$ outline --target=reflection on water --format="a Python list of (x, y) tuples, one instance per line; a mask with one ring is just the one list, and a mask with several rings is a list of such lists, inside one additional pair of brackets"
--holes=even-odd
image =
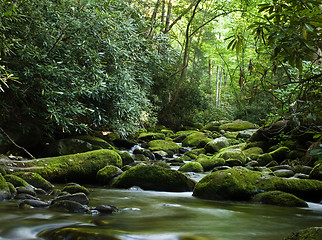
[(205, 236), (211, 239), (222, 240), (240, 240), (244, 239), (269, 240), (281, 239), (294, 231), (313, 226), (322, 226), (322, 208), (320, 204), (309, 203), (310, 208), (287, 208), (245, 203), (211, 201), (194, 198), (191, 193), (175, 193), (131, 190), (122, 190), (92, 187), (90, 197), (90, 206), (96, 206), (102, 204), (110, 204), (118, 207), (122, 211), (112, 215), (99, 215), (69, 214), (53, 211), (49, 209), (17, 209), (18, 202), (0, 202), (0, 239), (39, 239), (36, 234), (46, 229), (53, 229), (66, 226), (90, 227), (102, 231), (115, 231), (120, 239), (133, 240), (143, 240), (147, 239), (160, 240), (176, 240), (179, 236), (192, 234)]

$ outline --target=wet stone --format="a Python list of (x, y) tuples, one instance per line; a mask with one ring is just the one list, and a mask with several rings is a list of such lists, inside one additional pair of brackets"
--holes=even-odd
[(282, 169), (274, 171), (275, 176), (279, 177), (290, 178), (288, 177), (292, 177), (296, 174), (291, 170), (285, 169)]
[(52, 205), (58, 202), (68, 200), (68, 201), (72, 201), (77, 202), (83, 205), (88, 205), (89, 201), (87, 197), (84, 193), (76, 193), (74, 194), (66, 195), (57, 197), (54, 199), (53, 199), (51, 203)]
[(23, 201), (22, 204), (24, 204), (28, 205), (32, 207), (40, 208), (44, 208), (49, 206), (49, 203), (43, 201), (31, 199), (27, 199)]

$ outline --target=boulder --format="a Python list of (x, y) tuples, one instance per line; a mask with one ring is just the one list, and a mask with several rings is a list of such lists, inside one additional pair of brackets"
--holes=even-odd
[(201, 164), (204, 170), (205, 171), (209, 171), (213, 169), (213, 168), (217, 166), (218, 162), (218, 158), (213, 158), (209, 156), (202, 154), (201, 154), (197, 157), (196, 161)]
[(220, 152), (217, 156), (226, 160), (231, 159), (235, 159), (239, 160), (242, 164), (245, 164), (246, 162), (246, 157), (242, 150), (240, 149), (225, 149), (225, 151)]
[(86, 207), (80, 203), (74, 201), (68, 200), (60, 200), (62, 201), (58, 201), (53, 204), (50, 205), (50, 208), (55, 209), (61, 210), (74, 213), (84, 213), (88, 211), (87, 207)]
[(180, 146), (176, 143), (172, 141), (160, 140), (153, 140), (148, 143), (148, 148), (152, 151), (173, 151), (175, 153), (179, 153)]
[(295, 174), (292, 170), (288, 169), (280, 169), (278, 170), (277, 170), (273, 172), (275, 176), (279, 177), (290, 178), (288, 177), (293, 177)]
[(161, 133), (155, 133), (149, 132), (145, 133), (146, 132), (142, 133), (138, 136), (138, 139), (142, 141), (146, 141), (149, 142), (147, 141), (158, 140), (165, 140), (165, 134)]
[(125, 166), (123, 165), (128, 165), (134, 163), (134, 158), (132, 157), (130, 153), (126, 152), (122, 152), (118, 151), (118, 154), (121, 156), (122, 160), (122, 165)]
[(187, 172), (203, 172), (204, 170), (202, 165), (198, 162), (192, 161), (193, 162), (189, 162), (185, 164), (181, 167), (180, 167), (178, 171)]
[(246, 129), (248, 130), (239, 131), (239, 132), (236, 138), (238, 139), (242, 139), (246, 140), (250, 138), (251, 138), (251, 136), (259, 129)]
[(223, 124), (219, 127), (220, 130), (231, 131), (240, 131), (250, 129), (254, 129), (259, 127), (257, 125), (247, 121), (239, 120), (239, 119), (232, 122)]
[(68, 185), (64, 186), (61, 190), (62, 192), (66, 192), (71, 194), (78, 193), (84, 193), (85, 195), (89, 195), (89, 193), (90, 193), (88, 189), (83, 186), (80, 185), (75, 183), (69, 183)]
[(204, 147), (207, 143), (211, 141), (211, 140), (205, 133), (201, 132), (196, 132), (189, 135), (183, 140), (182, 145), (184, 147)]
[(12, 183), (16, 188), (19, 187), (25, 187), (29, 189), (33, 189), (33, 186), (29, 184), (23, 179), (17, 176), (10, 174), (8, 174), (4, 176), (5, 180), (8, 182)]
[(55, 186), (45, 179), (40, 175), (36, 173), (32, 172), (17, 172), (12, 174), (15, 175), (21, 178), (34, 187), (43, 189), (43, 190), (47, 191), (51, 191), (54, 187)]
[(112, 187), (121, 188), (129, 188), (133, 186), (138, 186), (143, 189), (146, 190), (167, 191), (174, 192), (192, 191), (194, 187), (195, 183), (190, 179), (180, 172), (154, 165), (139, 165), (129, 169), (119, 176), (112, 185)]
[(280, 163), (286, 159), (288, 154), (290, 151), (291, 150), (287, 147), (280, 147), (275, 150), (271, 152), (269, 152), (269, 153), (276, 162)]
[(114, 150), (115, 148), (109, 143), (101, 138), (93, 136), (87, 135), (81, 135), (83, 136), (78, 136), (77, 139), (79, 139), (89, 143), (94, 146), (98, 146), (98, 148)]
[(65, 200), (76, 202), (83, 205), (88, 205), (89, 201), (89, 200), (85, 194), (83, 193), (76, 193), (74, 194), (70, 194), (59, 196), (55, 198), (51, 201), (51, 205), (63, 201), (67, 201)]
[(283, 240), (321, 240), (322, 238), (322, 227), (312, 227), (310, 228), (306, 228), (308, 229), (301, 230), (292, 234), (288, 237), (287, 237)]
[(312, 179), (316, 179), (322, 181), (322, 163), (320, 163), (316, 165), (309, 174), (309, 178)]
[(266, 173), (258, 172), (239, 167), (235, 167), (227, 170), (217, 171), (207, 175), (197, 183), (193, 192), (194, 196), (207, 199), (220, 200), (249, 200), (256, 194), (261, 192), (277, 190), (293, 194), (302, 199), (309, 201), (315, 201), (319, 202), (322, 198), (322, 182), (317, 180), (299, 179), (289, 179), (271, 176)]
[(15, 162), (20, 168), (18, 169), (31, 172), (35, 172), (39, 174), (47, 180), (53, 182), (65, 182), (92, 183), (96, 178), (96, 174), (99, 170), (107, 165), (114, 165), (118, 167), (122, 167), (122, 160), (120, 156), (114, 151), (106, 149), (91, 151), (90, 152), (68, 155), (50, 158), (47, 158)]
[(263, 153), (265, 154), (262, 154), (257, 157), (257, 161), (260, 167), (261, 166), (265, 166), (271, 162), (273, 161), (273, 157), (268, 153)]
[(124, 172), (119, 168), (115, 166), (106, 166), (98, 171), (96, 175), (96, 179), (102, 184), (106, 185), (110, 183), (112, 179), (118, 176)]
[(229, 142), (227, 138), (225, 137), (221, 137), (214, 139), (207, 143), (205, 147), (204, 147), (207, 153), (213, 153), (217, 152), (221, 149), (229, 146)]
[(254, 196), (252, 200), (253, 202), (265, 204), (266, 204), (289, 207), (308, 207), (308, 204), (303, 200), (293, 195), (294, 194), (287, 193), (280, 191), (267, 191), (269, 192), (260, 193)]
[(243, 152), (245, 155), (245, 156), (255, 160), (257, 159), (259, 155), (263, 154), (263, 150), (259, 147), (253, 147), (243, 150)]
[(24, 207), (20, 205), (22, 204), (25, 205), (27, 205), (33, 207), (40, 208), (44, 208), (49, 207), (49, 203), (43, 201), (31, 199), (26, 199), (18, 206), (20, 207)]
[(0, 201), (7, 199), (9, 199), (11, 197), (11, 193), (8, 185), (5, 179), (2, 175), (1, 173), (0, 175)]

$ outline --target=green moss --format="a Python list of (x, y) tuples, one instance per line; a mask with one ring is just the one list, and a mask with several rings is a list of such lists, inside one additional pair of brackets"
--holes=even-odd
[(165, 134), (163, 133), (155, 133), (150, 132), (146, 133), (141, 133), (138, 138), (140, 140), (145, 141), (160, 140), (165, 140)]
[(225, 137), (219, 137), (221, 138), (217, 138), (207, 143), (205, 147), (204, 147), (207, 153), (214, 153), (224, 148), (229, 146), (229, 143), (227, 138)]
[(2, 201), (2, 200), (10, 198), (11, 194), (10, 195), (10, 190), (7, 183), (5, 178), (4, 178), (1, 173), (0, 176), (0, 201)]
[(184, 139), (182, 143), (182, 146), (186, 147), (190, 146), (191, 147), (203, 147), (207, 144), (206, 143), (211, 141), (211, 139), (207, 137), (208, 136), (204, 133), (200, 132), (196, 132), (191, 134)]
[(67, 192), (71, 194), (77, 193), (81, 193), (79, 192), (86, 194), (84, 195), (89, 195), (90, 192), (89, 191), (86, 187), (76, 184), (70, 184), (66, 186), (62, 189), (60, 190), (63, 192)]
[(257, 125), (247, 121), (237, 120), (234, 121), (230, 123), (228, 123), (222, 124), (219, 128), (220, 130), (233, 131), (240, 131), (250, 129), (258, 128), (258, 126)]
[(8, 182), (12, 183), (15, 187), (19, 187), (24, 186), (22, 187), (32, 188), (32, 186), (25, 181), (25, 180), (20, 177), (14, 175), (8, 174), (4, 176), (5, 180)]
[(294, 194), (287, 193), (280, 191), (267, 191), (269, 192), (260, 193), (254, 196), (252, 200), (255, 202), (265, 204), (266, 204), (289, 207), (308, 207), (307, 203), (303, 200), (293, 195)]
[(183, 174), (177, 171), (172, 170), (153, 165), (149, 166), (145, 165), (140, 165), (133, 167), (122, 174), (116, 179), (112, 186), (118, 188), (129, 188), (133, 186), (138, 186), (146, 190), (169, 191), (171, 192), (176, 191), (191, 191), (194, 186), (194, 182)]
[(290, 151), (291, 150), (287, 147), (279, 147), (279, 148), (271, 152), (268, 153), (272, 156), (273, 160), (278, 161), (276, 162), (280, 163), (286, 159), (288, 154)]
[(193, 161), (185, 164), (181, 167), (180, 167), (178, 171), (187, 172), (203, 172), (204, 170), (202, 165), (198, 162)]
[(236, 139), (239, 132), (226, 132), (225, 134), (224, 132), (224, 137), (231, 139)]
[(82, 136), (78, 136), (77, 138), (81, 140), (85, 141), (93, 145), (99, 146), (100, 147), (104, 149), (108, 149), (112, 150), (116, 149), (110, 144), (104, 140), (98, 137), (96, 137), (88, 135), (84, 135)]
[(62, 228), (50, 230), (46, 230), (42, 232), (39, 233), (38, 236), (47, 240), (60, 239), (64, 239), (83, 240), (120, 240), (120, 239), (114, 236), (105, 229), (102, 231), (96, 227), (97, 228), (74, 228), (68, 227), (66, 228)]
[(148, 143), (148, 148), (152, 151), (170, 151), (168, 150), (175, 152), (173, 153), (178, 153), (180, 148), (180, 146), (174, 142), (170, 141), (160, 140), (153, 140)]
[(253, 147), (249, 148), (245, 150), (243, 150), (243, 154), (244, 153), (246, 157), (250, 157), (251, 159), (255, 159), (255, 160), (257, 159), (259, 155), (263, 154), (263, 150), (259, 147)]
[(261, 166), (265, 166), (271, 162), (273, 161), (273, 157), (269, 154), (267, 153), (263, 153), (265, 154), (262, 154), (257, 157), (257, 161), (260, 167)]
[(209, 171), (213, 169), (216, 165), (216, 163), (217, 163), (215, 159), (203, 154), (201, 154), (197, 157), (196, 161), (201, 164), (204, 170), (205, 171)]
[(322, 238), (322, 227), (312, 227), (294, 233), (288, 237), (283, 240), (321, 240)]
[(310, 171), (309, 178), (313, 179), (316, 179), (322, 181), (322, 165), (321, 163), (319, 164), (315, 165), (311, 172)]
[(30, 172), (17, 172), (13, 174), (23, 179), (28, 183), (37, 188), (41, 188), (47, 191), (49, 191), (53, 189), (54, 187), (50, 182), (45, 179), (40, 175), (36, 173)]
[(226, 170), (217, 171), (207, 175), (196, 184), (193, 194), (195, 196), (208, 199), (221, 200), (249, 200), (254, 195), (260, 192), (277, 190), (293, 194), (298, 197), (310, 201), (320, 201), (322, 198), (322, 182), (317, 180), (299, 179), (288, 179), (270, 176), (264, 173), (257, 172), (238, 167)]
[(107, 165), (114, 165), (122, 168), (122, 160), (120, 156), (114, 151), (106, 149), (101, 149), (103, 150), (98, 150), (89, 152), (70, 155), (41, 159), (30, 161), (29, 166), (30, 171), (37, 172), (46, 179), (50, 181), (65, 182), (91, 182), (96, 179), (96, 174), (99, 170)]
[(123, 173), (123, 171), (117, 167), (115, 166), (106, 166), (98, 171), (96, 175), (96, 179), (102, 184), (109, 184), (113, 178)]
[(245, 164), (246, 162), (246, 157), (242, 150), (238, 149), (226, 149), (225, 151), (219, 152), (221, 153), (217, 156), (226, 160), (231, 159), (235, 159), (239, 160), (242, 164)]

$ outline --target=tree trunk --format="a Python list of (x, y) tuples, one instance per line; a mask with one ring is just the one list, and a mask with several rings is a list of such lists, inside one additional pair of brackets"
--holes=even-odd
[(164, 33), (168, 33), (170, 29), (170, 22), (172, 10), (172, 2), (173, 1), (169, 0), (168, 5), (167, 12), (166, 21)]
[(161, 3), (160, 0), (158, 0), (155, 5), (153, 13), (150, 20), (150, 28), (147, 35), (149, 36), (147, 37), (151, 37), (154, 29), (154, 25), (156, 21), (156, 18), (159, 7)]

